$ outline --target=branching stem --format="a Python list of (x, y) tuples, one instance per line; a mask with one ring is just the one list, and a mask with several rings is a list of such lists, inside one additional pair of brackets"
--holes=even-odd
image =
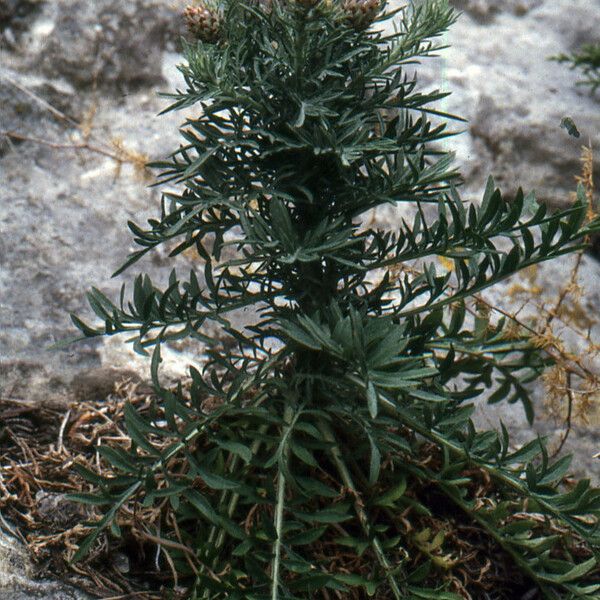
[(322, 420), (318, 421), (318, 427), (325, 440), (332, 445), (330, 452), (344, 484), (351, 492), (354, 496), (355, 500), (354, 504), (356, 512), (364, 532), (366, 536), (372, 539), (372, 545), (378, 560), (385, 571), (390, 586), (396, 600), (402, 600), (404, 597), (396, 580), (392, 572), (393, 569), (386, 556), (379, 539), (371, 534), (368, 517), (364, 509), (359, 500), (359, 493), (355, 486), (350, 473), (342, 458), (341, 452), (337, 443), (334, 435), (329, 425)]

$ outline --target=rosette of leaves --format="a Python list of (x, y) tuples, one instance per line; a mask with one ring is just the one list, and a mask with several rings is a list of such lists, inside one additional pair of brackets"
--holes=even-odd
[(592, 94), (600, 87), (600, 43), (589, 43), (583, 45), (580, 49), (570, 54), (561, 54), (553, 57), (550, 59), (562, 63), (567, 63), (571, 69), (577, 69), (581, 74), (581, 78), (577, 83), (577, 85), (589, 87)]
[[(171, 110), (197, 107), (181, 128), (182, 144), (168, 160), (154, 164), (172, 191), (164, 193), (161, 214), (145, 227), (129, 224), (139, 248), (121, 270), (161, 244), (168, 244), (171, 256), (196, 252), (203, 268), (183, 275), (173, 270), (166, 290), (158, 288), (146, 274), (135, 278), (132, 299), (114, 302), (97, 290), (89, 292), (90, 305), (102, 323), (94, 327), (72, 317), (85, 337), (126, 333), (140, 353), (152, 352), (151, 369), (158, 400), (144, 414), (125, 409), (130, 448), (101, 445), (97, 451), (116, 474), (113, 478), (84, 471), (97, 490), (77, 498), (105, 512), (77, 554), (82, 557), (106, 527), (121, 535), (119, 511), (154, 508), (155, 521), (139, 519), (136, 527), (157, 545), (160, 565), (172, 569), (190, 597), (206, 599), (411, 598), (599, 598), (600, 492), (587, 481), (563, 485), (570, 459), (550, 460), (542, 438), (513, 450), (506, 427), (480, 432), (471, 421), (475, 399), (487, 392), (489, 402), (521, 403), (532, 420), (533, 410), (527, 387), (546, 367), (549, 359), (504, 321), (492, 322), (487, 311), (473, 309), (472, 296), (522, 269), (581, 248), (587, 235), (600, 229), (600, 220), (587, 221), (583, 190), (572, 208), (551, 214), (529, 194), (505, 199), (490, 180), (480, 205), (466, 205), (456, 191), (452, 157), (434, 144), (448, 136), (447, 118), (434, 107), (444, 92), (419, 92), (411, 65), (442, 48), (437, 40), (456, 18), (444, 0), (433, 0), (387, 13), (383, 5), (370, 29), (352, 25), (340, 3), (268, 3), (231, 0), (223, 3), (217, 45), (200, 40), (186, 46), (185, 89), (173, 95)], [(191, 385), (165, 389), (158, 378), (162, 344), (185, 338), (196, 340), (208, 353), (204, 370), (190, 370)], [(511, 566), (505, 579), (458, 577), (467, 559), (454, 541), (459, 527), (474, 531), (490, 553), (481, 563)], [(387, 232), (367, 223), (373, 208), (410, 203), (417, 216)], [(217, 344), (212, 333), (216, 324), (228, 343)], [(439, 256), (454, 264), (451, 272), (439, 268)], [(383, 22), (395, 18), (394, 33), (384, 32)], [(235, 324), (250, 314), (246, 327)]]

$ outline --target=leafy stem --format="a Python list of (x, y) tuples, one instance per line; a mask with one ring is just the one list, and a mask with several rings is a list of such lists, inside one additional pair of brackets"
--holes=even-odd
[(399, 569), (391, 567), (380, 541), (377, 536), (373, 534), (370, 527), (369, 518), (360, 499), (360, 494), (355, 485), (349, 470), (343, 459), (341, 451), (336, 441), (335, 436), (329, 424), (322, 420), (318, 420), (318, 427), (322, 434), (325, 441), (331, 444), (330, 453), (340, 476), (345, 486), (354, 497), (354, 507), (360, 522), (362, 529), (372, 545), (378, 561), (384, 570), (392, 591), (396, 600), (402, 600), (404, 596), (396, 579), (393, 573)]

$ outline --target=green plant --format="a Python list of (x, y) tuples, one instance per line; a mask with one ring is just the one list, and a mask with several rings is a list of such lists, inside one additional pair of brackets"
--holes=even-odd
[[(552, 462), (541, 438), (514, 451), (507, 430), (478, 431), (471, 420), (473, 401), (488, 390), (488, 402), (522, 403), (530, 419), (534, 416), (527, 385), (541, 374), (550, 359), (507, 321), (495, 321), (473, 295), (522, 269), (582, 248), (585, 237), (600, 229), (600, 219), (587, 220), (584, 188), (572, 208), (552, 214), (521, 191), (509, 201), (489, 182), (480, 206), (465, 206), (458, 195), (451, 158), (432, 144), (451, 134), (433, 104), (445, 94), (419, 92), (410, 65), (440, 49), (435, 40), (456, 18), (444, 0), (431, 0), (388, 13), (367, 0), (274, 2), (270, 4), (230, 0), (220, 7), (200, 6), (186, 13), (198, 41), (186, 46), (185, 91), (174, 94), (171, 110), (197, 106), (203, 111), (182, 125), (183, 144), (167, 161), (156, 163), (161, 181), (181, 186), (164, 194), (161, 215), (145, 228), (129, 223), (139, 249), (118, 272), (160, 244), (169, 244), (171, 257), (192, 250), (203, 260), (203, 277), (193, 269), (185, 279), (172, 270), (168, 287), (159, 290), (145, 274), (135, 278), (132, 300), (114, 303), (95, 288), (89, 294), (90, 305), (103, 324), (94, 327), (72, 316), (85, 337), (126, 333), (140, 353), (152, 349), (151, 372), (158, 400), (142, 414), (125, 407), (130, 446), (102, 445), (97, 449), (106, 466), (102, 475), (80, 468), (96, 489), (76, 499), (105, 510), (77, 554), (81, 559), (106, 527), (122, 536), (121, 508), (129, 511), (128, 527), (140, 538), (157, 545), (175, 583), (189, 585), (187, 596), (206, 599), (383, 598), (518, 598), (536, 588), (542, 598), (599, 598), (600, 492), (586, 481), (565, 485), (569, 457)], [(207, 347), (206, 369), (190, 371), (190, 384), (167, 389), (159, 384), (160, 345), (188, 337)], [(363, 224), (372, 208), (402, 203), (414, 207), (414, 220), (391, 232)], [(475, 571), (465, 568), (482, 547), (486, 553)], [(223, 345), (208, 334), (211, 322), (222, 328)], [(384, 20), (396, 17), (396, 33), (380, 32)], [(253, 316), (245, 326), (236, 326), (250, 307)], [(453, 267), (448, 271), (435, 266), (439, 256)]]
[(583, 45), (580, 49), (570, 54), (561, 54), (550, 58), (560, 63), (568, 63), (571, 69), (578, 69), (582, 75), (582, 79), (576, 83), (578, 85), (591, 87), (591, 93), (594, 93), (600, 85), (600, 43), (589, 43)]

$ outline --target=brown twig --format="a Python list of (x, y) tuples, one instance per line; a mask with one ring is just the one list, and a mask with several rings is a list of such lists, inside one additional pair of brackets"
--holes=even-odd
[(566, 373), (567, 383), (566, 389), (567, 401), (567, 415), (565, 421), (565, 430), (555, 451), (553, 452), (552, 457), (556, 457), (562, 450), (568, 438), (572, 428), (572, 414), (574, 403), (574, 394), (572, 388), (572, 373)]
[(64, 435), (65, 429), (71, 414), (71, 410), (67, 410), (64, 416), (60, 426), (57, 444), (57, 452), (61, 453), (65, 450), (64, 445)]
[(10, 139), (22, 141), (28, 141), (49, 147), (54, 149), (85, 150), (108, 157), (119, 163), (128, 162), (125, 157), (125, 153), (116, 153), (91, 144), (88, 142), (71, 142), (67, 143), (50, 141), (35, 137), (21, 134), (11, 131), (0, 131), (0, 136), (8, 137)]
[[(9, 140), (29, 141), (57, 149), (83, 150), (102, 155), (112, 159), (116, 162), (118, 175), (123, 164), (128, 163), (132, 164), (136, 170), (141, 172), (145, 171), (148, 157), (126, 148), (121, 140), (117, 139), (106, 141), (93, 134), (91, 120), (96, 112), (94, 107), (84, 122), (80, 122), (61, 111), (26, 87), (3, 73), (2, 78), (16, 89), (29, 97), (64, 124), (80, 131), (83, 136), (83, 142), (75, 142), (65, 143), (50, 141), (31, 136), (24, 135), (13, 131), (0, 131), (0, 136), (4, 136)], [(94, 79), (94, 90), (96, 85), (96, 79)], [(96, 143), (90, 143), (90, 140)]]

